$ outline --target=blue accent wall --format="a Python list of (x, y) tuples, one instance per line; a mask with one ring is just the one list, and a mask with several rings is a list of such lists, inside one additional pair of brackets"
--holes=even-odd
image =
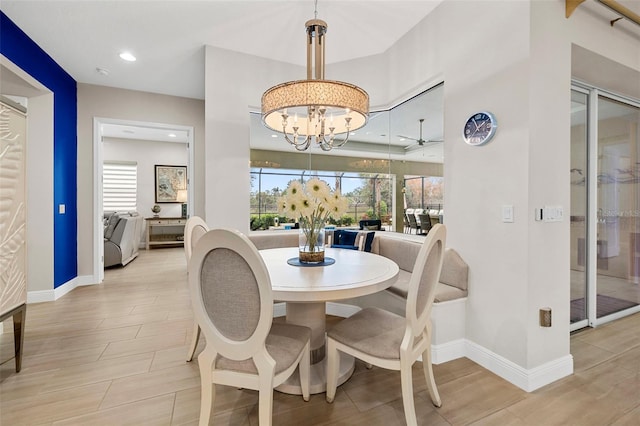
[[(52, 214), (54, 226), (54, 289), (77, 276), (77, 82), (0, 10), (0, 53), (54, 93), (53, 199)], [(61, 203), (66, 205), (66, 214), (58, 214), (58, 207)], [(47, 179), (46, 175), (42, 177), (43, 181)], [(27, 171), (32, 174), (38, 171)]]

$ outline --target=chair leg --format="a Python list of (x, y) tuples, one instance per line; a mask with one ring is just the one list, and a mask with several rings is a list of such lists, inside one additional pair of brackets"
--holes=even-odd
[(212, 379), (212, 371), (215, 354), (211, 354), (207, 352), (202, 352), (198, 358), (201, 381), (201, 406), (200, 411), (199, 426), (208, 426), (215, 398), (215, 386)]
[(401, 360), (401, 381), (403, 405), (407, 426), (413, 426), (417, 425), (417, 421), (416, 417), (412, 381), (412, 372), (411, 365), (402, 365), (403, 363)]
[(192, 361), (199, 339), (201, 333), (201, 329), (197, 321), (194, 321), (194, 329), (190, 346), (189, 347), (187, 355), (187, 362), (188, 362)]
[(437, 407), (441, 407), (442, 403), (437, 388), (433, 372), (431, 357), (431, 351), (429, 346), (422, 354), (423, 365), (423, 369), (429, 393), (433, 403)]
[(335, 341), (329, 338), (328, 337), (326, 345), (327, 351), (326, 356), (327, 360), (326, 369), (327, 378), (326, 401), (331, 404), (334, 400), (336, 392), (339, 369), (339, 363), (340, 355), (335, 345)]
[(14, 337), (14, 341), (15, 363), (16, 372), (20, 372), (22, 359), (24, 336), (25, 321), (26, 311), (26, 303), (20, 307), (20, 309), (13, 315)]
[(260, 376), (259, 383), (259, 420), (257, 424), (271, 426), (272, 424), (273, 396), (273, 374), (269, 377), (265, 374)]
[(310, 343), (308, 343), (303, 350), (304, 351), (298, 367), (299, 371), (301, 387), (304, 401), (308, 402), (310, 398)]

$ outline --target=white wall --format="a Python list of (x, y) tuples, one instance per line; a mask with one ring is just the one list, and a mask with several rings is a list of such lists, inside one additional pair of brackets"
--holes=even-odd
[[(128, 161), (137, 163), (137, 210), (142, 216), (149, 217), (153, 215), (151, 209), (155, 203), (155, 165), (165, 165), (186, 166), (188, 162), (188, 152), (186, 143), (133, 140), (110, 138), (103, 138), (103, 161)], [(160, 217), (181, 217), (181, 203), (160, 203), (161, 210)]]
[[(455, 1), (442, 4), (384, 54), (333, 65), (326, 71), (333, 78), (363, 85), (377, 104), (390, 103), (442, 79), (445, 83), (445, 169), (448, 245), (457, 249), (470, 266), (467, 335), (468, 357), (529, 391), (572, 372), (572, 361), (569, 350), (569, 241), (570, 95), (572, 43), (582, 44), (633, 69), (640, 69), (637, 41), (610, 28), (609, 23), (579, 11), (566, 20), (563, 1)], [(248, 158), (248, 105), (259, 105), (261, 93), (275, 83), (301, 78), (302, 71), (296, 73), (279, 63), (208, 47), (206, 73), (207, 183), (208, 208), (222, 200), (226, 210), (212, 216), (217, 223), (247, 229)], [(491, 110), (498, 117), (499, 127), (496, 137), (487, 146), (471, 147), (462, 142), (462, 125), (473, 112)], [(567, 213), (562, 223), (543, 223), (534, 221), (534, 206), (561, 205)], [(553, 308), (553, 328), (540, 328), (537, 309), (548, 306)], [(515, 223), (501, 223), (501, 207), (506, 204), (514, 205)], [(235, 185), (221, 184), (222, 177)]]

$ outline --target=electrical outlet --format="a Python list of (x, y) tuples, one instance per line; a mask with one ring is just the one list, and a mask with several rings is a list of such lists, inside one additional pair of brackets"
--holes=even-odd
[(552, 311), (550, 307), (544, 307), (546, 308), (541, 308), (539, 311), (539, 322), (541, 327), (551, 327), (552, 323)]

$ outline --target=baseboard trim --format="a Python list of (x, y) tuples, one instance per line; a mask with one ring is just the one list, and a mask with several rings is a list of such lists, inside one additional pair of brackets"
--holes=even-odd
[(77, 287), (81, 286), (94, 285), (99, 284), (95, 281), (95, 277), (92, 275), (87, 275), (83, 276), (78, 276), (77, 279)]
[(569, 375), (573, 374), (573, 358), (570, 354), (537, 367), (528, 370), (489, 350), (473, 342), (466, 340), (466, 357), (499, 376), (527, 392), (531, 392), (539, 388)]
[(456, 340), (437, 345), (431, 344), (432, 360), (432, 364), (439, 364), (465, 357), (466, 339), (458, 339)]
[(72, 279), (52, 290), (32, 291), (27, 291), (27, 303), (38, 303), (54, 301), (58, 299), (68, 293), (74, 289), (78, 286), (78, 276)]

